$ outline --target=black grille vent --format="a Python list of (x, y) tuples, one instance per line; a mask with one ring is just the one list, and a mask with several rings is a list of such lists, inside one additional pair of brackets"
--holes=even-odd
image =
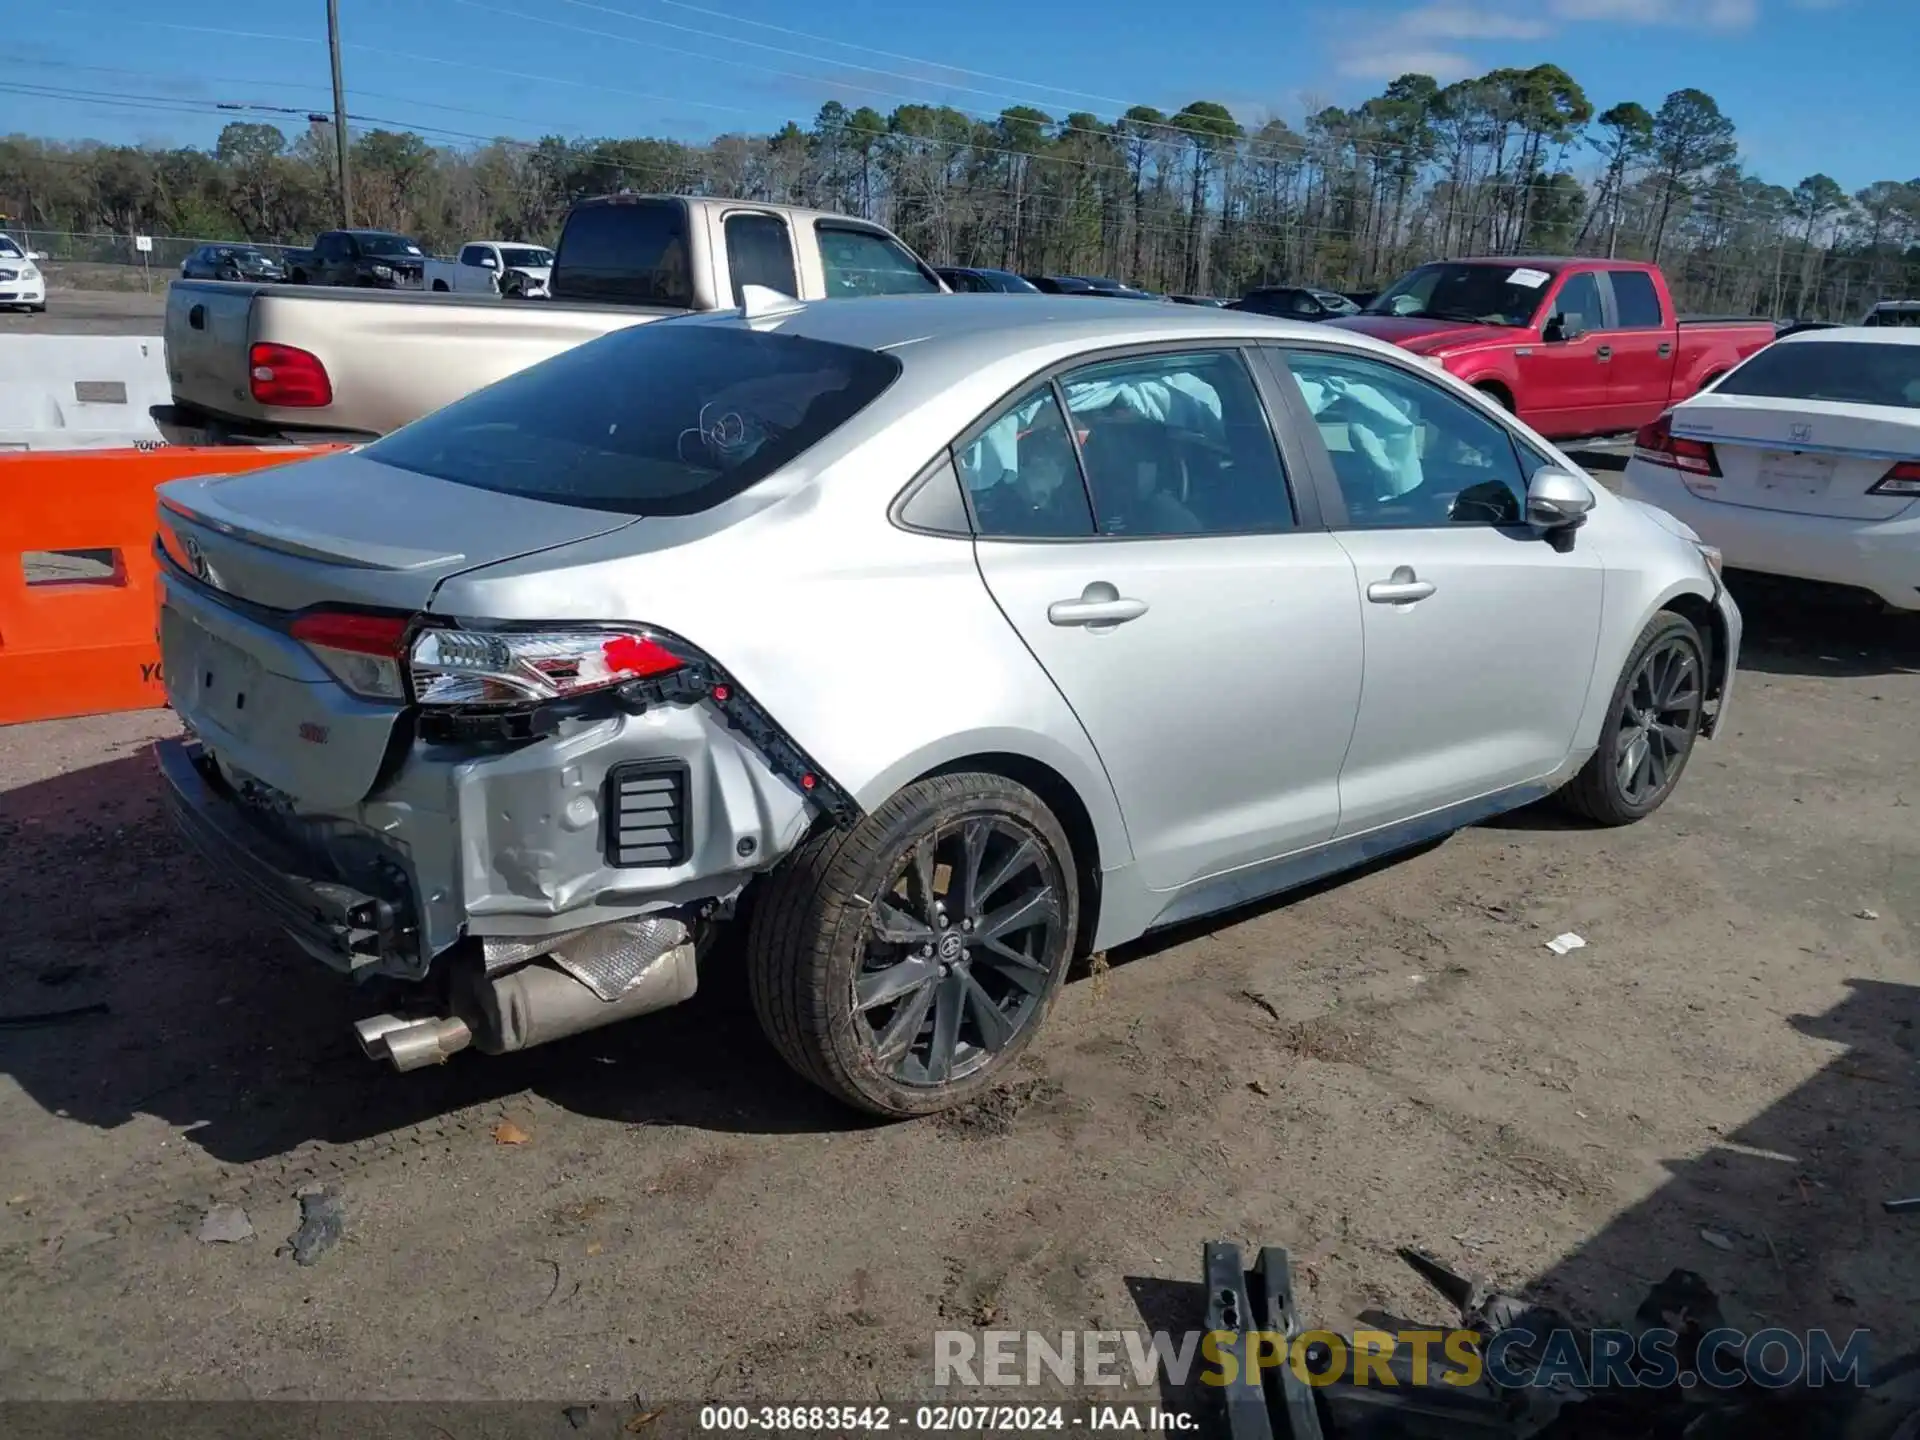
[(686, 808), (689, 769), (679, 761), (624, 762), (609, 771), (606, 782), (607, 852), (610, 865), (622, 868), (666, 868), (685, 863), (689, 849), (689, 820)]

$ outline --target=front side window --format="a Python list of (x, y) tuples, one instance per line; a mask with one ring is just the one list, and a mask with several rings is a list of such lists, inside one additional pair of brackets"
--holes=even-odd
[(1087, 539), (1094, 534), (1093, 519), (1075, 453), (1074, 443), (1050, 385), (1040, 385), (1019, 399), (971, 441), (955, 450), (956, 466), (974, 512), (977, 531), (984, 538), (1022, 538)]
[(1516, 527), (1524, 522), (1526, 485), (1512, 440), (1502, 426), (1438, 386), (1390, 364), (1352, 355), (1292, 350), (1283, 356), (1327, 451), (1353, 529), (1435, 527), (1461, 523)]
[(1661, 305), (1652, 277), (1643, 271), (1618, 270), (1610, 273), (1618, 317), (1618, 326), (1622, 329), (1662, 328), (1664, 321)]
[(367, 256), (387, 258), (420, 256), (422, 252), (417, 244), (403, 236), (384, 233), (361, 235), (357, 241), (360, 253)]
[(1250, 374), (1237, 352), (1218, 351), (1193, 354), (1144, 356), (1098, 364), (1066, 374), (1060, 381), (1080, 448), (1099, 533), (1114, 536), (1220, 535), (1292, 529), (1294, 515), (1279, 454)]
[(940, 293), (936, 281), (901, 244), (880, 232), (850, 226), (818, 223), (816, 229), (825, 275), (826, 294), (830, 298), (849, 298), (878, 295)]
[(1568, 335), (1603, 329), (1605, 324), (1600, 291), (1596, 277), (1590, 272), (1582, 272), (1567, 279), (1555, 300), (1552, 319), (1557, 321)]
[(851, 419), (891, 385), (901, 371), (900, 361), (884, 353), (777, 333), (665, 322), (623, 329), (530, 367), (392, 433), (362, 452), (378, 462), (465, 485), (530, 499), (637, 515), (686, 515), (712, 508), (790, 463)]
[(743, 286), (750, 284), (766, 287), (788, 297), (797, 297), (798, 291), (792, 250), (787, 223), (778, 216), (748, 213), (729, 216), (725, 223), (725, 236), (735, 305), (743, 304)]
[(464, 266), (471, 267), (480, 267), (488, 253), (483, 246), (468, 246), (463, 249), (459, 258), (459, 263)]

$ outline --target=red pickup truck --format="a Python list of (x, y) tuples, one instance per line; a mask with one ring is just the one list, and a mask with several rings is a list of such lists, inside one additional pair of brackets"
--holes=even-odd
[(1640, 262), (1584, 259), (1479, 258), (1423, 264), (1377, 296), (1361, 314), (1323, 322), (1380, 338), (1441, 364), (1447, 371), (1482, 390), (1549, 439), (1571, 439), (1635, 430), (1693, 394), (1775, 338), (1775, 324), (1765, 319), (1676, 318), (1666, 280), (1658, 267)]

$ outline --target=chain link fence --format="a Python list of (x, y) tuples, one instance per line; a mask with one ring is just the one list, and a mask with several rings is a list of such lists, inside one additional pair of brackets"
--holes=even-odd
[(39, 263), (52, 285), (67, 288), (119, 290), (159, 289), (178, 274), (182, 262), (196, 249), (206, 244), (249, 244), (276, 256), (294, 247), (270, 243), (194, 237), (150, 236), (151, 251), (140, 252), (134, 235), (13, 229), (7, 232), (25, 249), (45, 256)]

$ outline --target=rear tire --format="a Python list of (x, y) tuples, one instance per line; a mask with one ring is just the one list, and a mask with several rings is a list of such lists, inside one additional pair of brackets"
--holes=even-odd
[(1599, 825), (1618, 826), (1636, 822), (1657, 810), (1673, 792), (1689, 760), (1702, 723), (1706, 681), (1704, 644), (1696, 627), (1682, 615), (1664, 610), (1656, 613), (1641, 633), (1614, 688), (1596, 750), (1576, 776), (1558, 794), (1559, 801), (1572, 812)]
[(1037, 1033), (1067, 973), (1079, 924), (1077, 882), (1070, 844), (1057, 819), (1031, 790), (999, 775), (969, 772), (916, 781), (853, 826), (816, 835), (785, 861), (755, 897), (748, 928), (748, 982), (761, 1028), (792, 1069), (849, 1105), (889, 1118), (921, 1117), (964, 1102), (997, 1084)]

